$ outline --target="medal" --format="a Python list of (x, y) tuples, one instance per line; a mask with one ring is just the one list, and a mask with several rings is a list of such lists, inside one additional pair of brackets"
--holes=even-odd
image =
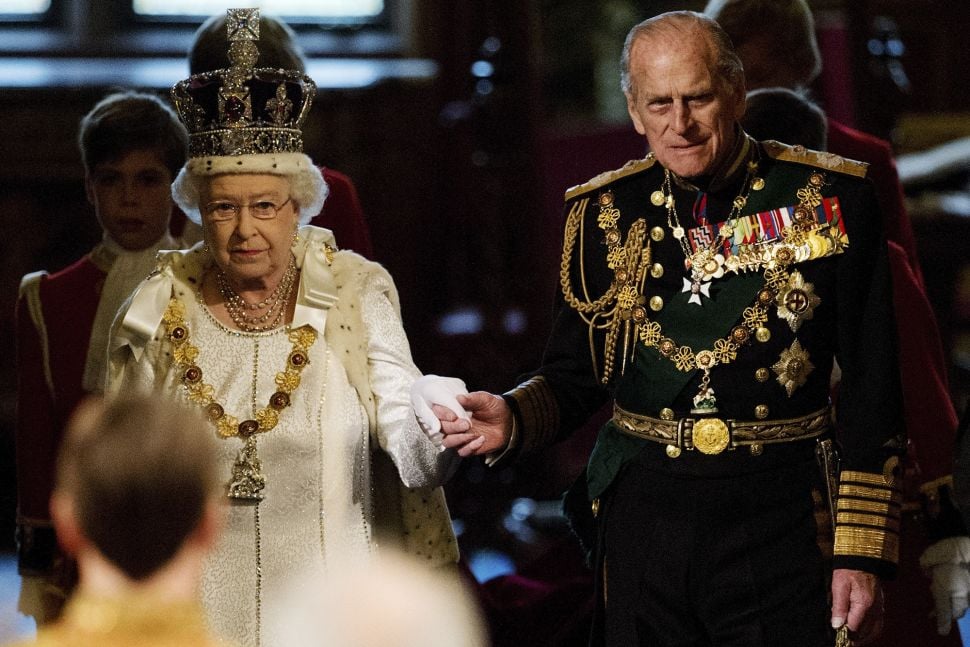
[(688, 299), (688, 303), (702, 306), (701, 295), (710, 298), (710, 289), (711, 285), (709, 281), (702, 281), (695, 279), (684, 278), (682, 291), (691, 295)]
[[(715, 238), (702, 245), (696, 240), (697, 249), (692, 249), (692, 245), (687, 236), (687, 232), (678, 218), (671, 180), (672, 176), (670, 170), (665, 170), (663, 183), (660, 188), (651, 193), (650, 199), (653, 206), (666, 206), (668, 227), (683, 251), (690, 278), (685, 280), (682, 292), (690, 293), (687, 303), (702, 306), (701, 295), (710, 298), (710, 281), (723, 277), (725, 266), (724, 255), (717, 253), (723, 242), (729, 239), (734, 233), (733, 227), (730, 223), (736, 218), (747, 203), (747, 194), (751, 191), (754, 181), (761, 179), (755, 177), (758, 167), (757, 160), (753, 159), (748, 162), (747, 174), (742, 185), (741, 192), (734, 198), (729, 216), (720, 227)], [(698, 222), (703, 222), (705, 218), (694, 215)]]
[(710, 351), (701, 351), (697, 357), (698, 364), (703, 364), (703, 374), (698, 392), (693, 398), (693, 407), (690, 413), (705, 415), (716, 413), (718, 410), (716, 397), (713, 389), (710, 385), (710, 368), (716, 364), (713, 355)]
[(803, 320), (813, 319), (815, 307), (819, 305), (821, 300), (815, 293), (813, 284), (805, 281), (800, 272), (795, 271), (790, 274), (788, 282), (779, 292), (777, 299), (777, 311), (779, 318), (786, 320), (793, 332), (797, 332)]

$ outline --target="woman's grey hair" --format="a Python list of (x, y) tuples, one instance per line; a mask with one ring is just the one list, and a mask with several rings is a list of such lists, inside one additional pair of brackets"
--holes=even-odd
[[(202, 221), (200, 209), (202, 192), (208, 180), (219, 175), (232, 174), (276, 175), (287, 179), (290, 185), (290, 196), (299, 208), (298, 224), (302, 226), (309, 223), (321, 210), (329, 191), (320, 171), (306, 155), (295, 153), (271, 155), (253, 155), (236, 157), (192, 158), (181, 170), (172, 185), (173, 200), (192, 222), (201, 225)], [(242, 167), (238, 166), (240, 159), (245, 163)]]
[(685, 10), (669, 12), (646, 20), (634, 26), (626, 37), (621, 56), (621, 88), (627, 96), (635, 96), (636, 90), (635, 84), (630, 72), (630, 59), (632, 47), (638, 39), (664, 32), (676, 31), (688, 38), (694, 37), (696, 29), (706, 35), (715, 52), (715, 76), (728, 87), (743, 92), (744, 86), (744, 73), (741, 61), (735, 52), (730, 38), (717, 22), (700, 13)]

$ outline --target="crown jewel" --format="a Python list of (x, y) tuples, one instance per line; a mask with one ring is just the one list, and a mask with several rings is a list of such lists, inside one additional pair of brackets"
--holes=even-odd
[(302, 152), (303, 146), (301, 127), (310, 110), (316, 87), (312, 79), (300, 71), (255, 67), (259, 54), (257, 43), (259, 39), (259, 9), (228, 9), (227, 26), (229, 68), (196, 74), (176, 84), (171, 92), (176, 111), (190, 133), (190, 157), (246, 155), (250, 154)]

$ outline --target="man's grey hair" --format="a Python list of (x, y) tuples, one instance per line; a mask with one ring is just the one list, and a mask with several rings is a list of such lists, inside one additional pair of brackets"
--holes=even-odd
[(717, 22), (702, 14), (691, 11), (673, 11), (650, 18), (634, 26), (627, 35), (621, 55), (621, 88), (626, 95), (635, 97), (636, 89), (630, 71), (630, 56), (633, 45), (641, 38), (672, 31), (679, 32), (684, 38), (695, 38), (698, 32), (706, 36), (715, 53), (715, 76), (728, 87), (738, 89), (743, 92), (744, 84), (744, 75), (742, 63), (735, 52), (730, 38)]

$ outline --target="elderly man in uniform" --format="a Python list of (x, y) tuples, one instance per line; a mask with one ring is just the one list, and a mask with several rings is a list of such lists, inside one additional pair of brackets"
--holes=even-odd
[[(927, 299), (915, 238), (889, 143), (827, 118), (827, 151), (868, 162), (868, 177), (875, 187), (892, 270), (904, 415), (909, 450), (904, 465), (904, 495), (899, 576), (886, 590), (886, 644), (907, 645), (922, 643), (960, 645), (958, 631), (945, 641), (933, 635), (949, 633), (953, 620), (964, 614), (970, 589), (970, 541), (951, 502), (954, 444), (957, 416), (948, 390), (946, 360), (931, 304)], [(716, 20), (731, 39), (744, 66), (748, 90), (779, 92), (782, 87), (798, 90), (810, 86), (823, 68), (812, 13), (807, 0), (709, 0), (703, 13)], [(918, 560), (931, 572), (935, 605), (931, 602)]]
[[(753, 141), (737, 124), (745, 109), (744, 71), (727, 38), (714, 20), (685, 10), (659, 16), (633, 27), (624, 46), (622, 82), (633, 124), (654, 152), (567, 191), (559, 307), (540, 370), (502, 397), (481, 391), (456, 397), (470, 415), (461, 419), (437, 407), (445, 446), (498, 459), (532, 451), (569, 434), (611, 397), (615, 415), (602, 429), (585, 474), (567, 497), (567, 507), (592, 513), (591, 534), (602, 610), (593, 626), (596, 645), (831, 645), (833, 629), (863, 640), (877, 631), (881, 613), (880, 580), (895, 571), (899, 509), (898, 456), (903, 438), (889, 268), (865, 164), (778, 143)], [(828, 489), (838, 490), (832, 574), (819, 549), (813, 492), (820, 480), (816, 456), (832, 466), (833, 415), (840, 429), (841, 471), (829, 470)], [(835, 360), (843, 368), (838, 410), (834, 414), (829, 401), (829, 377)], [(831, 609), (826, 595), (831, 575)]]

